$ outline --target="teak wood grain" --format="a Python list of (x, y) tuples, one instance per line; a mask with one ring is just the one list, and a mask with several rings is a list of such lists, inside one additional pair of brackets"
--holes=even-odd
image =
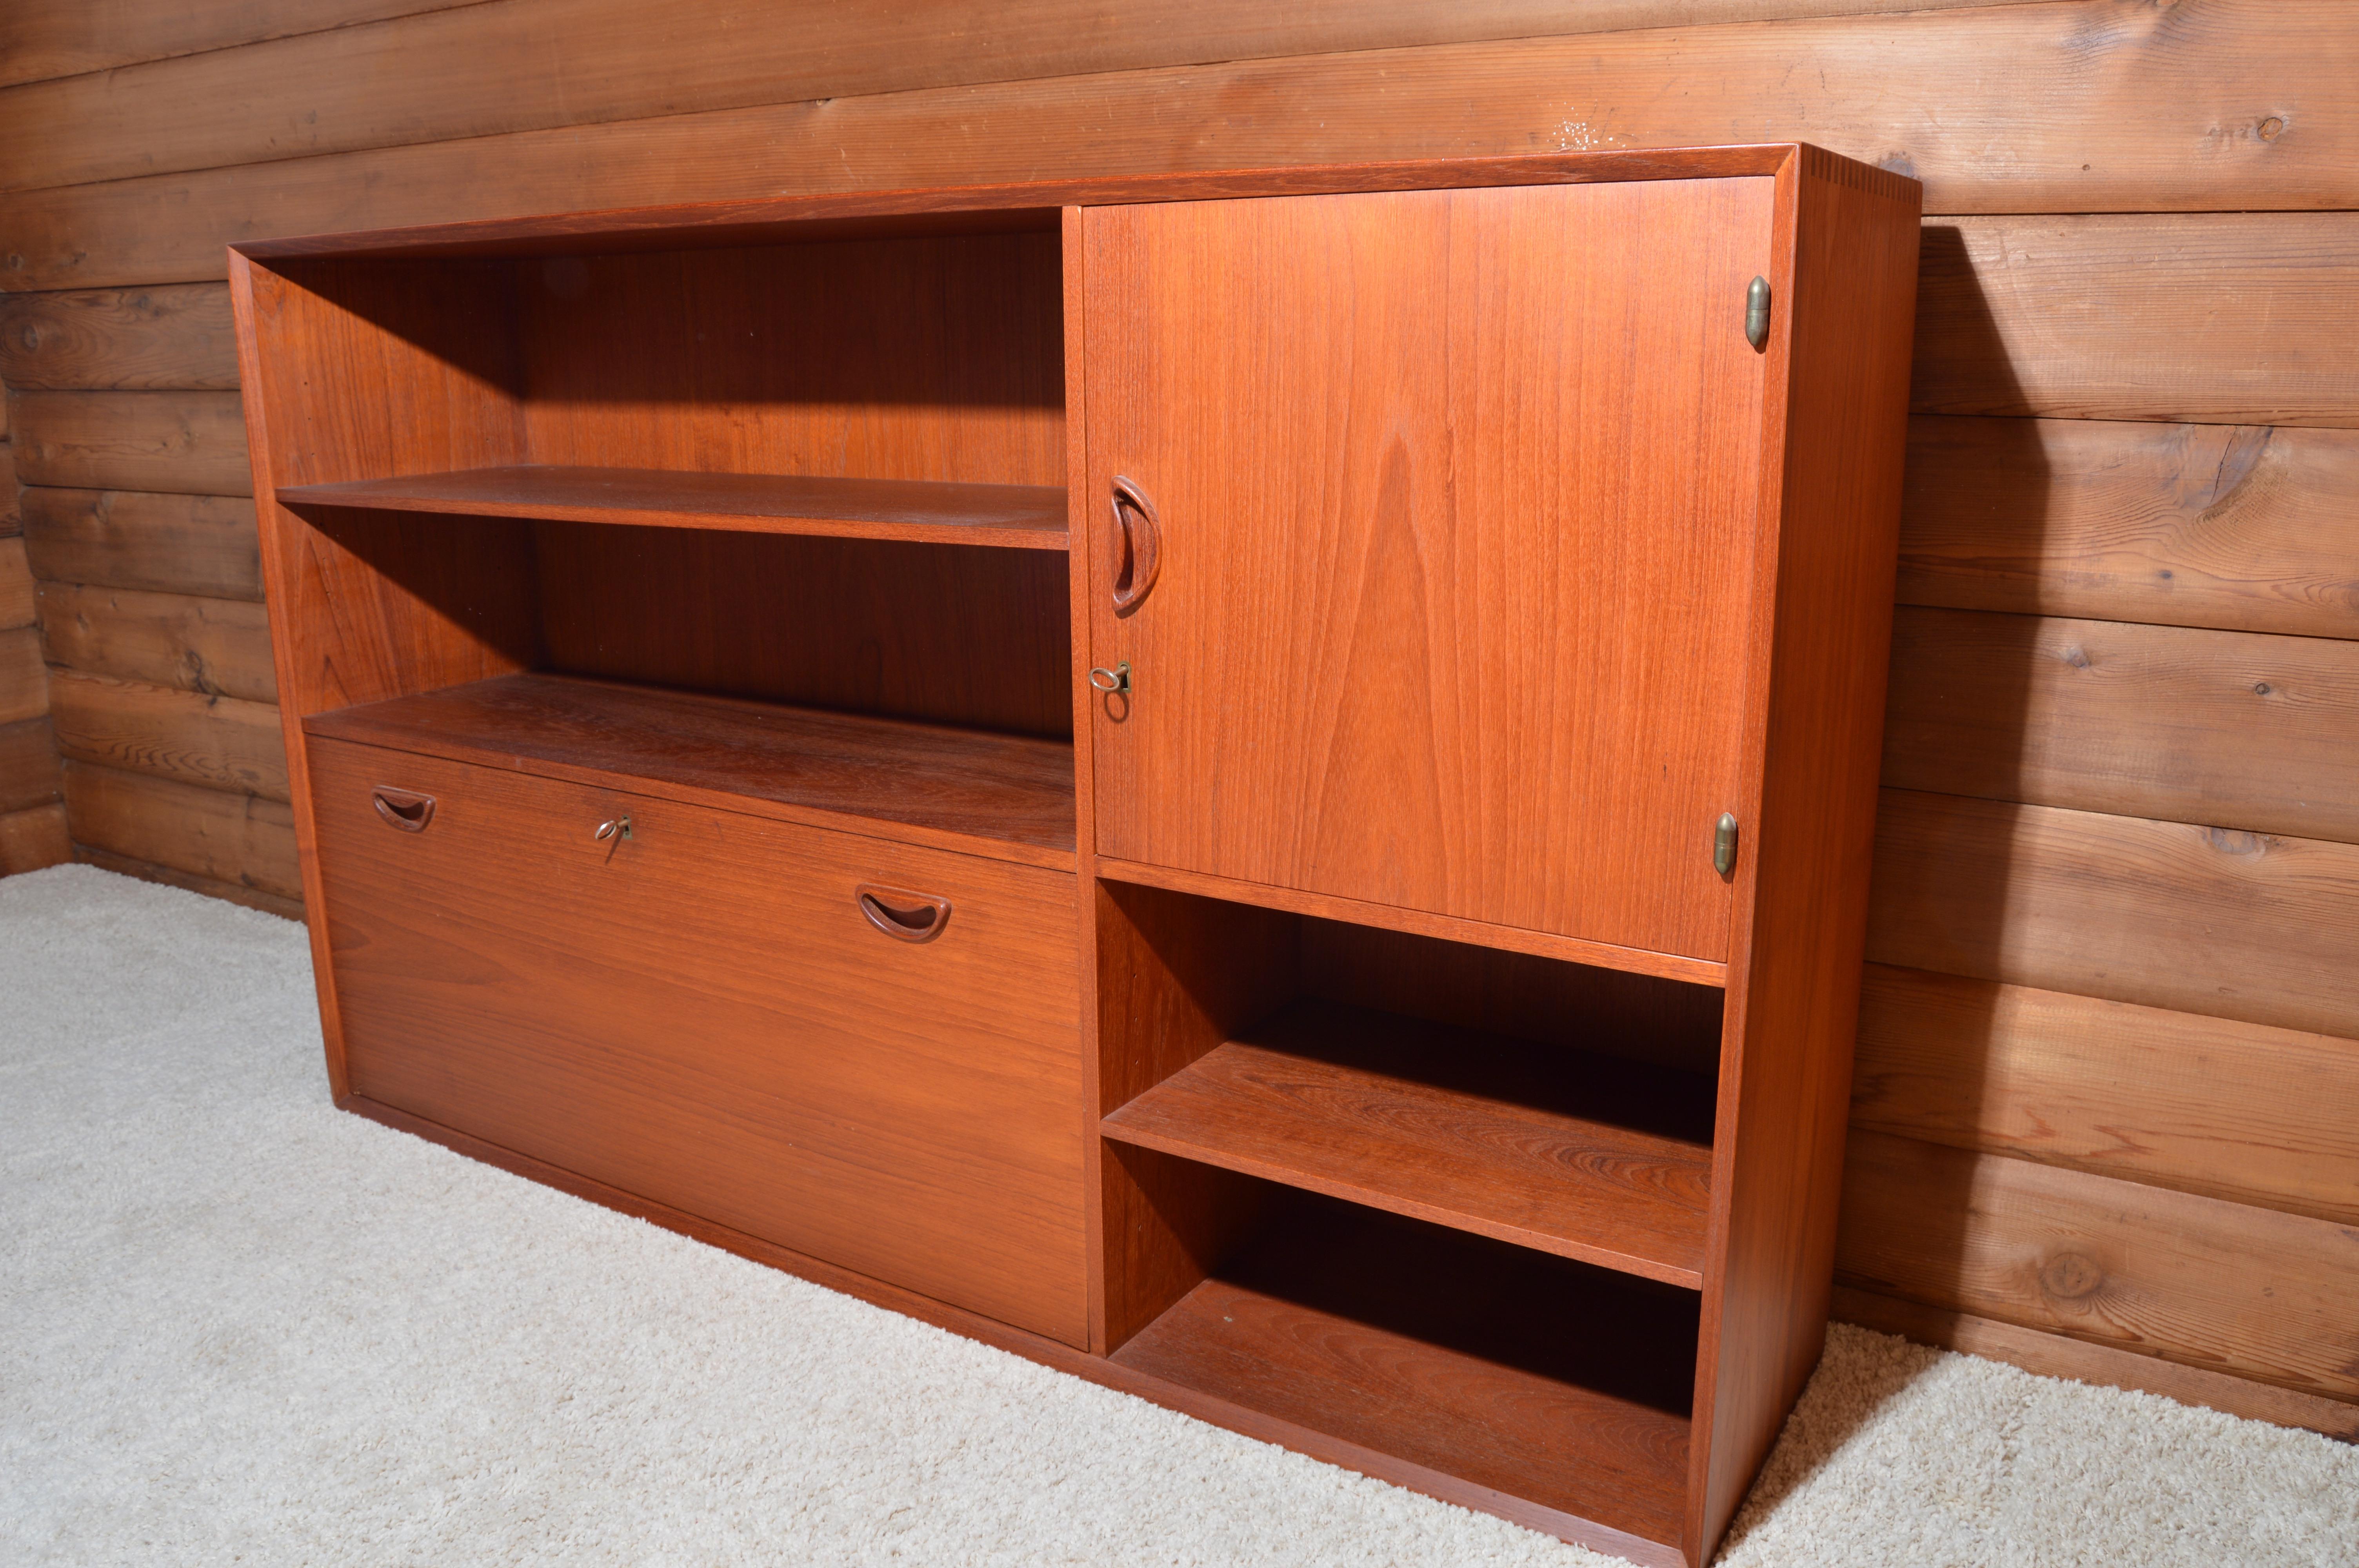
[(1364, 1008), (1301, 1004), (1201, 1056), (1118, 1108), (1102, 1124), (1107, 1136), (1314, 1192), (1689, 1288), (1699, 1288), (1709, 1190), (1711, 1080), (1596, 1055), (1402, 1019)]
[(767, 244), (799, 239), (826, 241), (1056, 232), (1064, 208), (1289, 196), (1770, 175), (1788, 164), (1797, 143), (1767, 143), (1506, 156), (1402, 157), (1392, 161), (1295, 162), (1204, 169), (1131, 171), (1054, 179), (977, 180), (962, 185), (842, 188), (746, 199), (710, 199), (528, 217), (451, 219), (363, 232), (300, 234), (238, 242), (234, 252), (273, 265), (306, 256), (531, 256), (592, 250), (616, 253), (685, 246)]
[(1071, 748), (1056, 742), (538, 674), (507, 676), (316, 716), (305, 725), (311, 734), (651, 795), (1060, 869), (1072, 869)]
[[(1079, 1132), (1070, 1111), (1080, 1088), (1070, 876), (414, 754), (318, 739), (311, 763), (332, 949), (353, 1090), (663, 1203), (1069, 1342), (1084, 1341)], [(919, 945), (891, 940), (864, 919), (854, 895), (867, 882), (949, 899), (951, 912), (940, 937)], [(394, 831), (371, 807), (381, 785), (430, 794), (438, 804), (424, 831)], [(632, 836), (596, 840), (594, 827), (626, 812)]]
[(1720, 963), (1573, 938), (1526, 928), (1470, 920), (1431, 912), (1098, 856), (1095, 862), (1099, 876), (1127, 883), (1217, 898), (1274, 909), (1603, 967), (1628, 973), (1717, 988), (1724, 982), (1726, 967)]
[[(1092, 1035), (1096, 1047), (1095, 1101), (1088, 1108), (1084, 1132), (1096, 1141), (1101, 1119), (1281, 1007), (1299, 991), (1299, 925), (1284, 914), (1098, 880), (1086, 949), (1093, 957)], [(1114, 1350), (1196, 1287), (1249, 1223), (1257, 1206), (1250, 1183), (1149, 1150), (1102, 1146), (1098, 1162), (1103, 1320), (1092, 1342), (1102, 1353)]]
[[(1055, 232), (1024, 231), (649, 252), (522, 258), (507, 263), (525, 460), (540, 464), (1049, 487), (1065, 484), (1059, 245)], [(776, 240), (822, 239), (781, 230)]]
[[(1917, 212), (1913, 183), (1791, 144), (800, 198), (240, 246), (231, 258), (255, 492), (333, 1089), (738, 1234), (1092, 1347), (1106, 1378), (1240, 1426), (1649, 1560), (1706, 1560), (1814, 1357), (1823, 1320), (1886, 628)], [(895, 985), (805, 931), (829, 919), (905, 955), (956, 944), (966, 904), (919, 875), (925, 856), (976, 877), (1077, 879), (1029, 902), (1024, 964), (1063, 964), (1068, 995), (1005, 963), (959, 980), (959, 1006), (1081, 1020), (1058, 1066), (1038, 1054), (1007, 1135), (1041, 1156), (1013, 1186), (967, 1156), (997, 1118), (970, 1104), (954, 1130), (854, 1110), (758, 1018), (800, 1008), (835, 1032), (897, 1029)], [(926, 486), (1031, 486), (1066, 550), (713, 527), (707, 496), (785, 481), (819, 495)], [(766, 867), (825, 839), (913, 910), (951, 903), (940, 942)], [(1417, 1042), (1375, 1063), (1257, 1033), (1282, 1008), (1325, 1021), (1375, 1003)], [(1280, 850), (1263, 865), (1114, 849), (1145, 803), (1161, 833)], [(1218, 1082), (1229, 1101), (1160, 1145), (1106, 1135), (1099, 1119), (1176, 1105)], [(1280, 1303), (1270, 1345), (1235, 1345), (1190, 1303), (1231, 1289)], [(1278, 1111), (1227, 1068), (1279, 1043), (1321, 1087)], [(551, 469), (661, 470), (624, 507), (549, 493)], [(945, 989), (911, 999), (936, 1056), (990, 1071)], [(905, 1099), (974, 1102), (931, 1058), (862, 1065)], [(1708, 1068), (1660, 1126), (1597, 1087)], [(1164, 762), (1117, 754), (1186, 703), (1218, 722)], [(1143, 589), (1147, 520), (1160, 520), (1160, 577), (1119, 620), (1105, 600), (1125, 564)], [(505, 802), (496, 844), (447, 829), (451, 800)], [(421, 833), (369, 803), (379, 785), (437, 796)], [(1114, 448), (1134, 419), (1169, 418), (1160, 468)], [(1404, 1145), (1438, 1138), (1467, 1169), (1408, 1180)], [(1747, 341), (1745, 286), (1758, 274), (1775, 299), (1767, 341)], [(1124, 700), (1079, 694), (1110, 653), (1133, 666)], [(1566, 1157), (1595, 1177), (1580, 1203), (1529, 1171)], [(1713, 818), (1742, 818), (1734, 874), (1712, 871)], [(739, 1044), (684, 1058), (676, 1021)], [(317, 781), (358, 755), (404, 775)], [(1112, 531), (1114, 475), (1132, 486), (1127, 540)], [(1399, 1385), (1370, 1406), (1363, 1357)], [(748, 1173), (784, 1158), (819, 1186)], [(773, 1087), (731, 1095), (724, 1067)]]
[(533, 663), (538, 652), (530, 534), (521, 523), (454, 531), (435, 519), (350, 513), (315, 527), (268, 499), (282, 486), (506, 463), (522, 456), (520, 430), (506, 386), (517, 373), (504, 321), (503, 278), (483, 267), (429, 276), (397, 269), (314, 267), (307, 283), (241, 265), (231, 290), (241, 319), (242, 389), (253, 437), (262, 551), (292, 770), (301, 773), (299, 720), (314, 712), (511, 672)]
[(1338, 1204), (1288, 1204), (1202, 1284), (1113, 1355), (1117, 1363), (1560, 1511), (1625, 1537), (1604, 1547), (1645, 1562), (1675, 1563), (1689, 1445), (1686, 1375), (1694, 1339), (1692, 1294)]
[(548, 667), (574, 674), (1068, 741), (1075, 678), (1066, 619), (1067, 560), (1061, 552), (693, 529), (531, 524), (542, 649)]
[[(1747, 282), (1771, 265), (1770, 181), (1702, 179), (1103, 208), (1088, 211), (1091, 491), (1103, 517), (1118, 477), (1138, 484), (1160, 514), (1160, 577), (1133, 614), (1117, 615), (1102, 566), (1091, 662), (1132, 666), (1133, 692), (1103, 705), (1093, 729), (1097, 851), (1111, 857), (1716, 961), (1725, 957), (1730, 892), (1711, 864), (1712, 821), (1738, 803), (1737, 742), (1763, 371), (1741, 328)], [(1686, 367), (1661, 377), (1650, 354)]]
[[(1086, 744), (1074, 745), (1076, 866), (1084, 894), (1076, 901), (1076, 952), (1081, 979), (1083, 1096), (1080, 1115), (1083, 1152), (1089, 1345), (1093, 1359), (1104, 1355), (1112, 1320), (1109, 1223), (1114, 1192), (1107, 1171), (1110, 1157), (1096, 1127), (1106, 1103), (1107, 1054), (1102, 1035), (1100, 924), (1104, 902), (1089, 847), (1094, 842), (1093, 757)], [(1088, 647), (1089, 605), (1076, 584), (1089, 580), (1092, 557), (1086, 510), (1079, 499), (1087, 476), (1086, 440), (1074, 428), (1078, 413), (1086, 406), (1085, 276), (1082, 209), (1066, 205), (1058, 213), (1060, 326), (1062, 330), (1063, 407), (1067, 425), (1065, 484), (1069, 546), (1062, 623), (1067, 634), (1065, 680), (1069, 702), (1068, 736), (1085, 734), (1096, 691), (1085, 674), (1078, 676), (1071, 650)]]
[(1447, 1025), (1710, 1077), (1718, 1071), (1723, 1009), (1720, 988), (1611, 968), (1558, 955), (1529, 953), (1470, 934), (1423, 934), (1373, 925), (1347, 917), (1305, 919), (1298, 946), (1299, 986), (1304, 995)]
[(1774, 297), (1788, 302), (1769, 330), (1773, 394), (1765, 411), (1760, 517), (1756, 544), (1745, 746), (1753, 849), (1738, 852), (1733, 962), (1724, 1011), (1706, 1279), (1694, 1412), (1698, 1433), (1684, 1542), (1701, 1563), (1723, 1535), (1818, 1360), (1823, 1343), (1872, 853), (1905, 430), (1910, 319), (1917, 287), (1919, 189), (1911, 182), (1805, 147), (1782, 183)]
[(233, 256), (230, 278), (258, 526), (299, 855), (331, 1091), (341, 1099), (349, 1090), (301, 723), (310, 713), (509, 673), (533, 663), (540, 649), (529, 589), (533, 545), (524, 524), (484, 525), (455, 537), (416, 518), (347, 516), (316, 528), (272, 500), (280, 485), (332, 481), (404, 470), (447, 470), (511, 461), (520, 455), (514, 415), (500, 384), (515, 368), (503, 348), (501, 278), (483, 268), (432, 278), (380, 270), (337, 273), (343, 296), (333, 298)]
[(1066, 548), (1065, 492), (1060, 487), (971, 484), (634, 469), (527, 465), (280, 489), (280, 504), (624, 524), (716, 529), (1052, 550)]

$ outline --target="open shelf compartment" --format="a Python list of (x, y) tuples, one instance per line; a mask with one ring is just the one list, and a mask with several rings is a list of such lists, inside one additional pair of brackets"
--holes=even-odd
[(290, 508), (323, 507), (654, 526), (685, 527), (1051, 550), (1068, 548), (1065, 492), (1053, 486), (525, 464), (279, 488), (276, 499)]
[(1104, 1344), (1112, 1360), (1185, 1391), (1292, 1428), (1277, 1435), (1399, 1482), (1509, 1511), (1530, 1524), (1648, 1562), (1680, 1561), (1712, 1188), (1723, 991), (1713, 987), (1101, 877), (1094, 883)]
[(1688, 1072), (1323, 1000), (1302, 1001), (1170, 1075), (1103, 1119), (1105, 1136), (1689, 1288), (1700, 1288), (1710, 1197), (1712, 1108), (1708, 1086)]
[(1711, 1192), (1722, 993), (1719, 989), (1118, 881), (1099, 882), (1101, 1134), (1108, 1139), (1690, 1289), (1701, 1288)]
[[(1111, 1354), (1116, 1363), (1233, 1405), (1658, 1546), (1678, 1541), (1685, 1504), (1700, 1298), (1693, 1292), (1313, 1195), (1249, 1182), (1231, 1200), (1255, 1211), (1207, 1276)], [(1188, 1173), (1170, 1162), (1161, 1173), (1137, 1172), (1148, 1184), (1184, 1184)], [(1125, 1150), (1122, 1159), (1162, 1162), (1165, 1157)]]

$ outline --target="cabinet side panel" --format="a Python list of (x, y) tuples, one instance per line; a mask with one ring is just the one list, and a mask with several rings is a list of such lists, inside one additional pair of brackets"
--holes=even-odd
[(310, 510), (302, 515), (275, 503), (276, 488), (516, 462), (523, 456), (514, 332), (504, 271), (481, 265), (307, 262), (280, 272), (251, 267), (243, 325), (253, 352), (245, 384), (255, 459), (255, 490), (282, 708), (289, 724), (315, 712), (508, 672), (532, 663), (537, 640), (530, 531), (520, 524)]
[[(1294, 994), (1299, 968), (1299, 922), (1291, 914), (1103, 881), (1095, 886), (1093, 1029), (1099, 1052), (1095, 1111), (1100, 1117), (1196, 1060)], [(1259, 1184), (1201, 1165), (1136, 1148), (1100, 1147), (1103, 1296), (1098, 1336), (1109, 1355), (1201, 1282), (1252, 1217)]]
[[(275, 503), (277, 486), (514, 460), (522, 452), (503, 288), (436, 287), (418, 266), (339, 275), (333, 264), (310, 264), (303, 275), (316, 282), (341, 276), (354, 287), (323, 293), (232, 253), (231, 289), (277, 690), (332, 1095), (341, 1103), (349, 1090), (301, 722), (311, 712), (510, 671), (528, 662), (537, 636), (529, 535), (523, 524), (476, 525), (466, 520), (309, 520)], [(456, 337), (490, 362), (448, 359), (434, 345)], [(496, 275), (473, 267), (457, 274), (487, 286)], [(459, 559), (440, 542), (462, 540)]]
[(1793, 267), (1778, 299), (1790, 368), (1777, 509), (1777, 566), (1759, 823), (1744, 825), (1756, 860), (1748, 947), (1734, 955), (1714, 1189), (1725, 1206), (1712, 1240), (1701, 1373), (1691, 1560), (1707, 1557), (1745, 1493), (1822, 1348), (1857, 1007), (1884, 708), (1915, 288), (1920, 191), (1917, 184), (1805, 147), (1798, 159)]

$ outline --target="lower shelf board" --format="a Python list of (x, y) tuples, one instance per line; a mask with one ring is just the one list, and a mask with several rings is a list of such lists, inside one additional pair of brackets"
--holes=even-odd
[(1296, 1198), (1259, 1238), (1112, 1354), (1114, 1363), (1245, 1409), (1662, 1546), (1677, 1544), (1685, 1517), (1698, 1303), (1692, 1293), (1323, 1200)]
[(1714, 1084), (1710, 1077), (1328, 1002), (1300, 1002), (1238, 1040), (1226, 1043), (1114, 1111), (1101, 1127), (1106, 1137), (1686, 1287), (1701, 1288), (1709, 1203)]
[(276, 493), (282, 505), (800, 534), (1057, 550), (1068, 548), (1065, 492), (1054, 487), (549, 465), (516, 465), (283, 488)]

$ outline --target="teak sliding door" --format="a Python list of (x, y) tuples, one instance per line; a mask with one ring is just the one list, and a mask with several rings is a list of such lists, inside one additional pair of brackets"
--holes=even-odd
[(1091, 663), (1130, 666), (1131, 688), (1098, 705), (1094, 740), (1097, 851), (1108, 856), (1711, 959), (1725, 957), (1732, 894), (1712, 862), (1716, 818), (1737, 808), (1765, 361), (1745, 336), (1747, 285), (1771, 271), (1773, 181), (1758, 178), (1510, 187), (1092, 208), (1085, 216), (1088, 473), (1101, 528)]

